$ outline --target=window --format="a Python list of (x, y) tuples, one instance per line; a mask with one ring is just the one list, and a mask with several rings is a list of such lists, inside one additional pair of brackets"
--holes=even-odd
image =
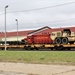
[(52, 32), (52, 36), (55, 36), (54, 32), (53, 34)]
[(58, 31), (57, 36), (60, 36), (60, 33)]

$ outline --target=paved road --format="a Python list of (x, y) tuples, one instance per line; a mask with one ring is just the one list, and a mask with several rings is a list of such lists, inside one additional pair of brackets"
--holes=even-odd
[(17, 63), (7, 63), (3, 62), (1, 63), (0, 64), (0, 75), (75, 75), (75, 66), (63, 65), (53, 65), (39, 64), (31, 64)]

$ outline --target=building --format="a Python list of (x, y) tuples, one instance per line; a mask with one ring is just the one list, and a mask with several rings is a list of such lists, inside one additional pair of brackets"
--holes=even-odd
[[(6, 32), (6, 40), (9, 41), (17, 41), (17, 32)], [(26, 38), (29, 32), (34, 31), (32, 30), (28, 30), (26, 31), (18, 31), (18, 41), (20, 41), (24, 38)], [(4, 41), (5, 40), (5, 36), (4, 32), (0, 32), (0, 41)]]
[(75, 32), (75, 27), (70, 27), (58, 28), (50, 28), (47, 26), (42, 28), (41, 28), (37, 30), (35, 30), (29, 33), (29, 35), (37, 35), (42, 34), (40, 35), (47, 34), (51, 34), (53, 32), (58, 31), (62, 31), (64, 29), (69, 29), (73, 32)]
[[(74, 32), (75, 32), (75, 27), (71, 27), (59, 28), (51, 28), (47, 26), (41, 28), (40, 29), (34, 30), (20, 31), (18, 31), (18, 40), (20, 41), (25, 38), (26, 38), (28, 34), (29, 36), (33, 35), (37, 35), (42, 34), (40, 35), (46, 34), (50, 34), (55, 31), (62, 31), (64, 29), (69, 29)], [(6, 35), (6, 40), (9, 41), (17, 41), (17, 32), (7, 32)], [(5, 39), (5, 37), (4, 32), (0, 32), (0, 41), (4, 41)]]
[(33, 31), (28, 34), (31, 35), (35, 35), (38, 34), (36, 35), (45, 34), (49, 34), (49, 33), (51, 29), (50, 27), (46, 26), (44, 27), (43, 27), (39, 29)]

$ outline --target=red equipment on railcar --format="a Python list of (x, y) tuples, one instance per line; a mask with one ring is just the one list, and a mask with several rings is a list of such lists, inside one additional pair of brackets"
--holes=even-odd
[(53, 42), (50, 37), (50, 34), (44, 34), (42, 35), (35, 35), (27, 36), (27, 38), (23, 39), (29, 44), (49, 44), (53, 43)]

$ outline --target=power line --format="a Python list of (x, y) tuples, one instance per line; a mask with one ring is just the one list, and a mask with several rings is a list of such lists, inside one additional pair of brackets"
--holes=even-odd
[[(57, 23), (67, 21), (75, 20), (75, 18), (71, 18), (71, 19), (60, 20), (56, 21), (44, 22), (37, 22), (37, 24), (45, 24), (50, 23), (48, 24), (55, 23), (59, 22)], [(28, 24), (26, 25), (34, 24), (36, 23), (25, 23), (25, 25)], [(22, 24), (24, 25), (23, 22)], [(22, 25), (21, 24), (21, 26), (22, 26)]]
[(8, 12), (9, 13), (13, 13), (22, 12), (26, 12), (39, 10), (47, 9), (56, 7), (63, 6), (71, 4), (74, 4), (75, 2), (68, 2), (70, 3), (61, 4), (52, 6), (40, 8), (33, 9), (27, 10), (18, 11)]
[[(44, 22), (40, 22), (35, 24), (45, 24), (49, 23), (50, 24), (55, 23), (59, 22), (57, 23), (67, 21), (74, 20), (75, 18), (71, 18), (71, 19), (60, 20), (56, 21)], [(34, 24), (36, 23), (23, 23), (19, 24), (20, 27), (20, 25), (23, 26), (24, 28), (24, 25), (29, 25)], [(7, 28), (13, 28), (17, 26), (13, 26), (14, 24), (10, 26), (7, 26)], [(3, 27), (4, 26), (0, 26), (1, 30)]]
[(60, 20), (56, 21), (46, 22), (40, 22), (43, 23), (52, 23), (61, 22), (65, 21), (74, 20), (75, 18), (71, 18), (71, 19)]
[[(46, 7), (33, 9), (27, 10), (18, 11), (6, 12), (8, 13), (12, 13), (25, 12), (34, 11), (38, 10), (42, 10), (52, 8), (62, 6), (73, 4), (75, 3), (75, 2), (68, 2), (70, 3), (66, 3), (57, 5)], [(5, 13), (1, 13), (0, 15), (4, 14)]]

